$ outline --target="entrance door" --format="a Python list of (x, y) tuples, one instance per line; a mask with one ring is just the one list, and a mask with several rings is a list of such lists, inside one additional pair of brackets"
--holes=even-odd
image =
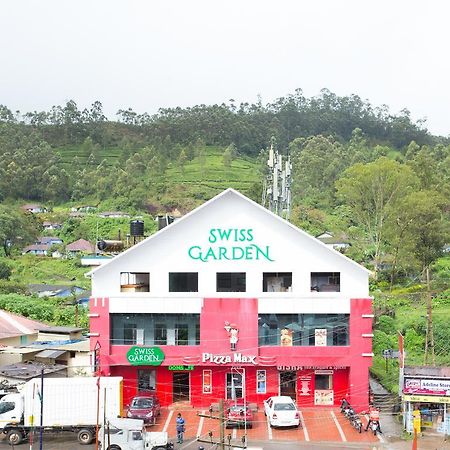
[(233, 372), (226, 374), (226, 384), (227, 388), (226, 393), (226, 398), (234, 400), (236, 399), (243, 398), (244, 394), (244, 390), (243, 381), (244, 378), (242, 373)]
[(173, 372), (173, 402), (186, 401), (190, 401), (190, 374), (185, 372)]
[(280, 396), (290, 396), (295, 402), (296, 398), (296, 371), (282, 371), (279, 376), (280, 380)]

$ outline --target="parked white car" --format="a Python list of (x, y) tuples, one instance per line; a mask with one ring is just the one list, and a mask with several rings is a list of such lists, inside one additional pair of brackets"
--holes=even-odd
[(273, 396), (264, 401), (264, 411), (268, 419), (270, 426), (275, 427), (294, 426), (298, 427), (300, 424), (300, 414), (293, 399), (287, 396)]

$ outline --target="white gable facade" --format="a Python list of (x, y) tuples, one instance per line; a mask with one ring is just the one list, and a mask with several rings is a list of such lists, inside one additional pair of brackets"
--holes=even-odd
[[(92, 271), (91, 328), (91, 347), (101, 344), (99, 371), (131, 379), (125, 399), (146, 388), (155, 390), (164, 405), (181, 399), (188, 400), (195, 406), (209, 405), (212, 400), (231, 396), (245, 396), (247, 400), (259, 403), (270, 395), (291, 395), (301, 405), (333, 405), (340, 401), (343, 392), (353, 395), (353, 403), (365, 406), (368, 386), (368, 368), (371, 362), (371, 300), (368, 294), (368, 270), (230, 188), (175, 222)], [(144, 365), (133, 360), (132, 352), (164, 355), (152, 364)], [(230, 386), (233, 370), (239, 372), (240, 386)]]

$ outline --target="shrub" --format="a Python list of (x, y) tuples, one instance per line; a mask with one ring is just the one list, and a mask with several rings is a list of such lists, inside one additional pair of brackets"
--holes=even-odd
[(3, 280), (8, 280), (10, 277), (12, 273), (12, 270), (9, 264), (4, 261), (0, 260), (0, 279)]

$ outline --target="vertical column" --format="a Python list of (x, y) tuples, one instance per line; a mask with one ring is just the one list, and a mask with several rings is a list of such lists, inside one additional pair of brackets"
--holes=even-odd
[(110, 329), (109, 306), (109, 298), (90, 298), (89, 306), (90, 310), (89, 316), (90, 324), (90, 349), (93, 356), (94, 352), (94, 349), (99, 347), (100, 357), (100, 371), (102, 375), (110, 375), (110, 366), (111, 342)]
[(373, 336), (372, 331), (372, 323), (373, 319), (372, 306), (372, 299), (368, 298), (362, 299), (351, 299), (350, 318), (350, 331), (351, 363), (349, 374), (349, 386), (350, 402), (357, 412), (368, 408), (369, 380), (369, 368), (372, 363), (372, 340)]

